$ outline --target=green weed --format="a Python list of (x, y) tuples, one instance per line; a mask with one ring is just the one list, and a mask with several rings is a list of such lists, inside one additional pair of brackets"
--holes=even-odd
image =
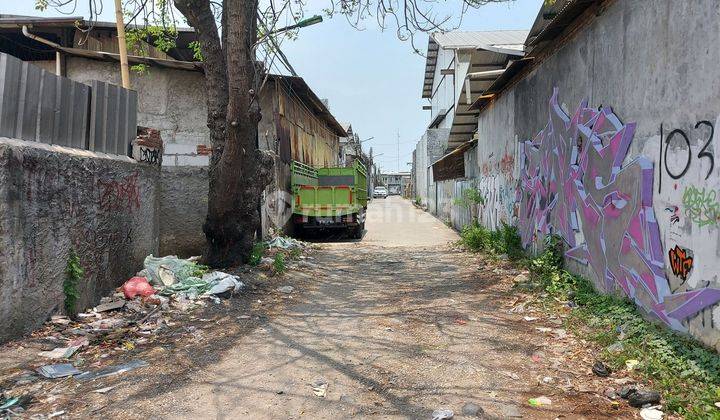
[(273, 263), (273, 267), (275, 272), (279, 274), (281, 274), (286, 271), (285, 256), (283, 253), (277, 253), (274, 258)]
[(589, 280), (572, 274), (563, 268), (563, 244), (561, 238), (550, 236), (543, 252), (527, 264), (533, 280), (547, 295), (546, 304), (557, 305), (557, 301), (570, 301), (577, 305), (570, 313), (568, 321), (569, 327), (585, 338), (593, 341), (604, 348), (600, 357), (615, 370), (624, 368), (626, 360), (640, 360), (636, 373), (664, 395), (667, 411), (692, 419), (720, 418), (720, 410), (713, 404), (720, 400), (720, 358), (716, 353), (689, 339), (672, 332), (665, 327), (648, 321), (640, 314), (635, 304), (628, 300), (598, 293)]
[(77, 312), (77, 301), (80, 296), (78, 288), (79, 285), (84, 276), (84, 271), (80, 264), (79, 258), (77, 254), (74, 250), (70, 250), (65, 272), (65, 278), (63, 283), (64, 303), (65, 312), (70, 316), (74, 316)]
[(267, 247), (264, 243), (260, 242), (254, 245), (252, 249), (249, 257), (248, 262), (251, 266), (255, 266), (259, 265), (264, 255), (264, 253)]
[(470, 250), (476, 252), (483, 251), (492, 254), (507, 254), (510, 259), (517, 260), (523, 258), (525, 254), (516, 227), (502, 223), (503, 224), (500, 230), (492, 231), (479, 224), (477, 223), (464, 227), (461, 232), (461, 241), (464, 246)]

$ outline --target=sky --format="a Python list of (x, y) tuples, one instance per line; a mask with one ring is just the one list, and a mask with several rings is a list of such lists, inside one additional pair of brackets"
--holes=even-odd
[[(362, 30), (355, 29), (340, 15), (319, 24), (301, 29), (296, 39), (283, 41), (281, 47), (298, 74), (302, 76), (319, 97), (328, 99), (330, 110), (338, 121), (351, 123), (354, 131), (363, 139), (374, 138), (362, 144), (365, 151), (372, 147), (379, 167), (385, 172), (409, 171), (414, 147), (429, 123), (429, 112), (421, 109), (428, 101), (421, 98), (425, 61), (424, 57), (414, 53), (410, 42), (399, 40), (393, 28), (382, 30), (372, 18), (361, 23)], [(506, 3), (491, 4), (467, 11), (458, 30), (495, 30), (530, 29), (543, 0), (511, 0)], [(35, 0), (21, 0), (0, 6), (0, 13), (47, 16), (60, 15), (52, 10), (40, 12), (34, 9)], [(457, 14), (460, 0), (440, 0), (434, 7), (438, 15)], [(329, 2), (325, 0), (308, 0), (305, 9), (306, 16), (320, 14)], [(415, 45), (424, 52), (427, 47), (428, 34), (417, 34)], [(114, 15), (111, 7), (107, 4), (100, 20), (113, 21)], [(80, 4), (74, 15), (88, 14)]]

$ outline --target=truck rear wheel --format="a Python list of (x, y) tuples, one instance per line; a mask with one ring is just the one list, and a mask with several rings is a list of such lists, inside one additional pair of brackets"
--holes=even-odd
[(355, 239), (362, 239), (364, 228), (364, 224), (353, 228), (350, 231), (350, 238)]

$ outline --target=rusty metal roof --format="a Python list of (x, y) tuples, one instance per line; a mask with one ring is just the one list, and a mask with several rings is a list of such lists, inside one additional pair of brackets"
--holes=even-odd
[(282, 82), (282, 86), (292, 90), (292, 93), (296, 94), (309, 108), (314, 113), (327, 124), (332, 131), (340, 137), (347, 137), (348, 135), (346, 131), (340, 123), (335, 118), (324, 103), (316, 95), (302, 77), (281, 75), (275, 74), (270, 74), (268, 78), (271, 80), (277, 80)]

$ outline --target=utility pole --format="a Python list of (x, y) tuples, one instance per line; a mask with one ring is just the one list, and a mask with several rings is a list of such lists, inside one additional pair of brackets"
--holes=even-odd
[(397, 172), (399, 175), (400, 171), (400, 140), (399, 127), (397, 130), (397, 163), (396, 161), (397, 168)]
[(115, 7), (116, 21), (118, 44), (119, 53), (120, 57), (121, 69), (122, 87), (126, 89), (130, 89), (130, 82), (127, 52), (127, 48), (125, 34), (125, 29), (123, 21), (122, 4), (121, 0), (115, 0)]

